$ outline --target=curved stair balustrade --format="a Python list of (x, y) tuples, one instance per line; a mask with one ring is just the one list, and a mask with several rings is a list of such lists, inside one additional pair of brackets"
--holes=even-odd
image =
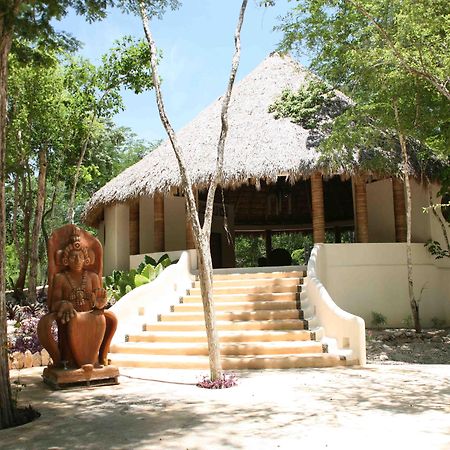
[(134, 333), (138, 330), (142, 330), (145, 324), (153, 321), (157, 321), (160, 314), (170, 312), (172, 305), (180, 300), (179, 299), (192, 285), (194, 277), (191, 273), (193, 268), (191, 263), (192, 259), (190, 254), (196, 250), (189, 250), (182, 253), (177, 263), (169, 266), (152, 282), (134, 289), (128, 293), (110, 308), (117, 316), (119, 320), (118, 328), (112, 342), (113, 344), (124, 342), (128, 339), (128, 335)]
[(362, 318), (342, 310), (333, 300), (325, 287), (321, 281), (321, 275), (322, 257), (321, 252), (323, 249), (323, 244), (316, 244), (311, 253), (307, 268), (306, 291), (307, 298), (314, 310), (315, 317), (319, 326), (323, 327), (325, 336), (336, 340), (338, 348), (349, 351), (348, 360), (355, 364), (366, 365), (365, 321)]

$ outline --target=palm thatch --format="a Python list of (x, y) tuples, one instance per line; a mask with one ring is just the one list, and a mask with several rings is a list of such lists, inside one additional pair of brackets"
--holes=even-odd
[[(229, 131), (225, 148), (224, 169), (224, 187), (245, 182), (252, 178), (276, 181), (278, 174), (288, 174), (294, 179), (310, 174), (317, 167), (318, 153), (307, 145), (309, 131), (293, 123), (288, 119), (276, 119), (268, 111), (269, 107), (286, 88), (297, 90), (311, 74), (290, 57), (274, 53), (264, 60), (258, 67), (235, 86), (229, 109)], [(156, 192), (168, 192), (171, 188), (180, 186), (180, 178), (177, 163), (170, 142), (166, 141), (142, 160), (117, 176), (98, 191), (86, 205), (84, 219), (87, 224), (95, 224), (104, 207), (109, 204), (128, 201), (141, 195), (152, 195)], [(220, 130), (220, 112), (221, 102), (219, 98), (203, 111), (177, 134), (184, 153), (192, 181), (199, 189), (207, 185), (211, 179), (215, 167), (217, 147)]]
[[(264, 60), (259, 66), (236, 85), (233, 92), (229, 109), (229, 131), (225, 148), (223, 179), (223, 187), (233, 187), (256, 179), (274, 182), (281, 173), (293, 182), (303, 177), (308, 178), (313, 172), (342, 173), (342, 169), (330, 168), (320, 157), (317, 147), (320, 143), (314, 130), (308, 130), (294, 123), (288, 118), (275, 119), (274, 115), (268, 112), (269, 108), (285, 89), (296, 91), (314, 76), (289, 56), (275, 53)], [(86, 224), (95, 225), (100, 219), (104, 207), (115, 203), (126, 202), (139, 197), (169, 192), (171, 188), (180, 187), (179, 169), (170, 142), (166, 141), (143, 159), (120, 174), (95, 193), (86, 206), (83, 217)], [(219, 98), (202, 112), (191, 122), (177, 133), (193, 184), (200, 189), (208, 185), (213, 176), (220, 130), (220, 114), (221, 102)], [(336, 96), (341, 102), (350, 104), (350, 100), (341, 93), (336, 91)]]

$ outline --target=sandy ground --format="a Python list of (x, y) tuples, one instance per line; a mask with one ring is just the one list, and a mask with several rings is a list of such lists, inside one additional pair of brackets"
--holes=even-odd
[[(238, 386), (223, 390), (206, 390), (194, 386), (203, 374), (197, 371), (122, 369), (121, 385), (61, 391), (52, 391), (43, 384), (40, 377), (43, 369), (37, 368), (12, 373), (12, 380), (18, 377), (26, 386), (19, 395), (20, 405), (32, 404), (41, 414), (40, 418), (21, 427), (0, 431), (0, 446), (1, 450), (18, 449), (300, 449), (421, 449), (439, 450), (450, 448), (450, 364), (413, 364), (382, 359), (383, 364), (370, 364), (362, 368), (303, 369), (240, 372)], [(377, 354), (374, 349), (386, 342), (395, 347), (394, 341), (383, 341), (379, 335), (368, 345), (369, 361), (375, 360), (382, 354), (391, 354), (384, 347)], [(406, 354), (406, 348), (396, 355)]]

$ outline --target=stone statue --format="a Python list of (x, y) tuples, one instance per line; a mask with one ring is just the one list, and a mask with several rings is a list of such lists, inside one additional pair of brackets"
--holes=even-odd
[[(48, 243), (48, 302), (49, 313), (42, 317), (38, 325), (38, 334), (41, 344), (49, 353), (53, 361), (53, 365), (44, 370), (44, 381), (59, 387), (65, 383), (74, 383), (85, 380), (89, 381), (94, 379), (101, 380), (103, 376), (117, 380), (118, 370), (108, 365), (107, 357), (111, 340), (117, 327), (117, 319), (112, 312), (103, 310), (107, 302), (106, 292), (102, 287), (102, 248), (100, 242), (89, 233), (73, 225), (65, 225), (52, 233)], [(56, 321), (58, 329), (58, 340), (56, 341), (52, 333), (52, 325)]]

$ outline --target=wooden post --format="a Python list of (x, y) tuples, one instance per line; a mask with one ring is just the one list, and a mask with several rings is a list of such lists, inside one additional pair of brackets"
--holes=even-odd
[(366, 183), (364, 179), (358, 176), (354, 176), (355, 198), (355, 214), (356, 222), (357, 242), (362, 243), (369, 243), (368, 232), (368, 213), (367, 204), (366, 187)]
[(130, 203), (129, 208), (129, 228), (130, 250), (130, 255), (135, 255), (140, 254), (139, 227), (139, 199)]
[(314, 173), (311, 177), (311, 186), (312, 208), (313, 239), (314, 243), (321, 243), (325, 242), (325, 224), (324, 205), (323, 192), (322, 175), (319, 173)]
[(394, 211), (395, 231), (396, 242), (406, 242), (407, 225), (406, 218), (405, 193), (404, 195), (404, 183), (400, 179), (396, 178), (392, 178), (393, 200)]
[(164, 212), (164, 195), (160, 193), (155, 193), (154, 198), (154, 248), (155, 252), (161, 252), (165, 250), (165, 235)]

